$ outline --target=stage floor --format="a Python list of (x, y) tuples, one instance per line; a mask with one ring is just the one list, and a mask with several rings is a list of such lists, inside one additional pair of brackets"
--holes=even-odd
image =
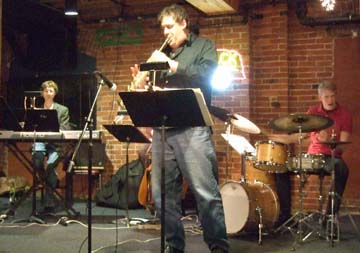
[[(76, 218), (68, 216), (66, 212), (60, 211), (53, 215), (44, 216), (43, 220), (46, 224), (29, 221), (29, 215), (31, 214), (32, 204), (30, 198), (21, 204), (16, 210), (15, 215), (1, 219), (0, 230), (0, 253), (34, 252), (38, 253), (61, 252), (71, 253), (76, 252), (89, 252), (89, 248), (94, 252), (111, 252), (156, 253), (161, 252), (161, 239), (160, 224), (156, 221), (151, 213), (143, 209), (129, 210), (128, 215), (132, 222), (129, 226), (122, 217), (126, 216), (126, 211), (120, 209), (96, 206), (93, 202), (91, 210), (91, 219), (89, 219), (86, 201), (78, 201), (74, 203), (73, 207), (80, 215)], [(294, 249), (300, 253), (327, 252), (331, 253), (358, 252), (360, 245), (360, 238), (350, 220), (348, 215), (340, 216), (340, 241), (332, 244), (316, 232), (303, 242), (297, 242), (294, 235), (287, 229), (282, 230), (277, 233), (266, 231), (262, 234), (261, 245), (259, 239), (258, 233), (247, 233), (243, 232), (229, 236), (230, 252), (252, 253), (269, 252), (275, 253), (290, 252)], [(186, 231), (186, 252), (203, 253), (210, 252), (202, 239), (202, 231), (195, 213), (188, 209), (183, 220)], [(0, 213), (4, 213), (9, 206), (8, 197), (0, 197)], [(351, 215), (358, 227), (360, 227), (360, 216)], [(86, 224), (91, 220), (91, 234)], [(152, 221), (149, 223), (140, 223), (144, 221)], [(306, 225), (304, 230), (309, 230)], [(87, 240), (90, 235), (92, 240)]]

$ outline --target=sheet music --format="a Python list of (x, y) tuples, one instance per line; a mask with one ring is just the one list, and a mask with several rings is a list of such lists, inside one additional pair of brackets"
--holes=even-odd
[(213, 120), (207, 106), (204, 98), (203, 93), (202, 93), (200, 88), (194, 88), (196, 89), (191, 89), (193, 90), (200, 108), (202, 114), (204, 118), (204, 120), (206, 124), (206, 126), (211, 126), (214, 124), (213, 121)]

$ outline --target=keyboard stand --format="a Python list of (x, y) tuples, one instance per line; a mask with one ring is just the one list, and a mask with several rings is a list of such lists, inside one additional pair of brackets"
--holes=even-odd
[[(19, 148), (14, 141), (8, 141), (4, 143), (8, 148), (11, 153), (13, 153), (17, 160), (32, 174), (33, 172), (32, 163)], [(29, 196), (32, 193), (34, 185), (21, 196), (18, 200), (11, 204), (11, 206), (3, 212), (6, 216), (10, 216), (14, 215), (16, 211)], [(73, 208), (71, 204), (69, 205), (58, 191), (57, 189), (53, 189), (53, 193), (56, 197), (56, 200), (60, 203), (64, 210), (69, 216), (74, 217), (78, 217), (80, 213)], [(38, 222), (41, 220), (36, 217), (37, 216), (31, 215), (28, 220), (30, 222), (45, 223), (43, 222)], [(38, 174), (36, 177), (36, 182), (42, 181)], [(27, 220), (16, 220), (16, 222), (21, 222)]]

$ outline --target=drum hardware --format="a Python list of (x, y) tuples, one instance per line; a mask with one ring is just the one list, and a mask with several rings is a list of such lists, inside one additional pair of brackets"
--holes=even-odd
[[(255, 150), (253, 146), (242, 136), (232, 134), (233, 126), (244, 132), (252, 134), (256, 134), (260, 133), (260, 129), (253, 123), (247, 119), (237, 114), (232, 114), (228, 111), (224, 109), (210, 105), (209, 109), (210, 113), (221, 120), (225, 122), (226, 128), (226, 133), (220, 135), (227, 141), (226, 152), (225, 180), (226, 182), (228, 179), (228, 171), (229, 149), (230, 144), (242, 157), (243, 162), (243, 157), (245, 152), (254, 152)], [(244, 163), (242, 163), (241, 172), (241, 182), (245, 182), (245, 168)]]
[[(303, 208), (303, 201), (305, 194), (303, 191), (305, 185), (307, 181), (306, 172), (302, 167), (302, 150), (301, 152), (302, 146), (302, 142), (303, 138), (302, 133), (301, 126), (299, 126), (299, 136), (298, 140), (299, 144), (299, 165), (298, 170), (299, 184), (298, 182), (299, 196), (298, 209), (296, 213), (276, 229), (275, 232), (276, 233), (285, 229), (289, 230), (293, 236), (295, 240), (293, 244), (293, 250), (295, 250), (295, 245), (308, 239), (312, 233), (317, 229), (308, 222), (309, 216), (304, 213)], [(305, 236), (305, 230), (304, 224), (310, 230)]]
[(221, 134), (223, 137), (227, 142), (226, 149), (225, 168), (225, 184), (228, 180), (228, 171), (229, 151), (229, 143), (231, 146), (230, 142), (231, 130), (231, 118), (233, 117), (231, 113), (225, 109), (219, 107), (213, 106), (209, 106), (209, 111), (212, 115), (225, 122), (226, 128), (225, 134)]
[[(339, 223), (335, 218), (334, 208), (335, 204), (335, 196), (340, 202), (341, 197), (335, 191), (335, 152), (337, 146), (346, 144), (350, 144), (351, 142), (340, 141), (336, 141), (336, 137), (333, 131), (331, 138), (333, 139), (331, 141), (323, 142), (318, 143), (321, 144), (328, 145), (331, 149), (331, 189), (329, 193), (329, 197), (331, 198), (331, 213), (328, 220), (327, 219), (325, 234), (326, 234), (326, 238), (330, 243), (333, 248), (334, 242), (339, 240), (340, 236)], [(345, 207), (348, 216), (353, 226), (359, 237), (360, 237), (360, 232), (356, 224), (345, 203), (341, 204)], [(337, 226), (337, 238), (335, 238), (335, 226)]]
[(259, 205), (258, 207), (257, 205), (256, 210), (259, 216), (258, 234), (258, 244), (261, 245), (262, 243), (262, 237), (263, 221), (262, 209)]
[[(295, 249), (295, 245), (306, 240), (306, 239), (317, 229), (308, 222), (309, 216), (304, 214), (303, 209), (303, 196), (304, 198), (303, 188), (306, 182), (306, 178), (305, 176), (306, 172), (303, 168), (302, 162), (302, 142), (304, 138), (303, 133), (322, 130), (328, 128), (333, 124), (333, 120), (324, 116), (308, 114), (290, 114), (290, 115), (274, 119), (269, 122), (269, 125), (272, 129), (286, 132), (289, 134), (298, 133), (298, 142), (299, 148), (298, 152), (299, 162), (299, 188), (299, 196), (298, 211), (278, 228), (275, 231), (275, 233), (285, 229), (289, 230), (295, 238), (293, 249)], [(306, 225), (310, 230), (310, 232), (304, 236), (303, 225)], [(292, 230), (295, 229), (295, 224), (297, 224), (296, 232)], [(292, 221), (296, 221), (290, 226), (288, 226)]]

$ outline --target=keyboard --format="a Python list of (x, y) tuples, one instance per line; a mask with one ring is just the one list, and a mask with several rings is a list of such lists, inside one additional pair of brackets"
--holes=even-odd
[[(15, 141), (36, 140), (50, 141), (52, 140), (65, 141), (78, 140), (82, 132), (81, 130), (68, 130), (57, 132), (34, 132), (18, 131), (0, 130), (0, 140), (17, 140)], [(101, 130), (93, 130), (92, 133), (92, 138), (95, 140), (101, 140)], [(90, 136), (89, 131), (85, 131), (83, 136), (83, 140), (88, 140)]]

